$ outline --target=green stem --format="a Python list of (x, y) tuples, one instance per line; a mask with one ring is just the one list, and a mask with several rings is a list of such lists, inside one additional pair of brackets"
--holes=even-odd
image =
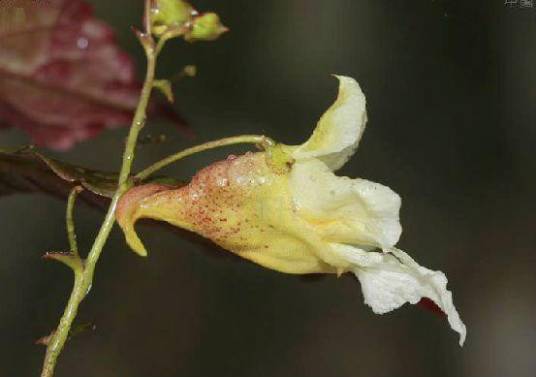
[[(135, 148), (139, 134), (145, 123), (147, 108), (154, 82), (156, 62), (156, 56), (153, 46), (144, 44), (147, 55), (147, 72), (140, 98), (131, 126), (123, 155), (122, 164), (119, 176), (117, 189), (112, 199), (104, 220), (86, 260), (83, 269), (75, 273), (74, 285), (67, 305), (56, 330), (48, 343), (42, 371), (41, 377), (53, 377), (57, 360), (64, 346), (73, 322), (76, 317), (79, 306), (90, 290), (93, 280), (96, 265), (115, 222), (115, 211), (119, 198), (132, 185), (129, 179), (133, 161), (135, 156)], [(150, 34), (150, 30), (147, 30), (146, 36)]]
[(75, 186), (71, 191), (69, 195), (67, 203), (66, 216), (66, 227), (69, 244), (71, 253), (73, 253), (77, 257), (79, 257), (75, 227), (73, 217), (74, 204), (78, 195), (82, 190), (82, 186)]
[(158, 56), (162, 50), (165, 44), (169, 38), (167, 38), (164, 34), (158, 41), (156, 46), (155, 51), (156, 56)]
[(153, 164), (147, 168), (136, 174), (134, 178), (138, 181), (142, 181), (146, 179), (151, 175), (161, 169), (181, 159), (194, 154), (211, 149), (226, 146), (238, 144), (257, 144), (264, 148), (274, 145), (274, 141), (265, 136), (259, 135), (239, 135), (241, 136), (230, 137), (212, 141), (189, 148), (169, 156)]

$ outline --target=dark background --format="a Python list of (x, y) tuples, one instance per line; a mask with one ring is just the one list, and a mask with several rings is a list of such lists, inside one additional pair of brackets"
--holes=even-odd
[[(463, 349), (445, 320), (410, 305), (380, 317), (363, 304), (358, 282), (349, 276), (311, 281), (271, 271), (212, 250), (159, 227), (139, 227), (151, 255), (143, 260), (129, 251), (116, 229), (98, 266), (92, 293), (82, 306), (78, 323), (93, 322), (98, 328), (71, 340), (60, 361), (57, 377), (293, 376), (390, 377), (419, 376), (536, 377), (535, 179), (536, 119), (536, 8), (505, 7), (503, 1), (282, 0), (278, 1), (228, 0), (198, 1), (197, 8), (217, 10), (232, 31), (215, 43), (188, 45), (175, 41), (165, 50), (160, 67), (161, 76), (171, 75), (187, 64), (197, 64), (200, 75), (177, 85), (178, 107), (197, 131), (197, 141), (187, 141), (169, 125), (152, 121), (146, 132), (168, 134), (168, 143), (140, 149), (138, 167), (193, 143), (243, 133), (264, 133), (289, 144), (305, 141), (318, 118), (336, 96), (336, 82), (328, 74), (335, 73), (356, 77), (367, 95), (370, 122), (357, 154), (340, 173), (385, 183), (403, 196), (402, 221), (404, 232), (399, 245), (427, 267), (444, 271), (469, 335)], [(71, 274), (61, 265), (41, 261), (43, 251), (66, 249), (63, 202), (42, 195), (2, 197), (0, 211), (0, 376), (38, 376), (44, 350), (31, 343), (54, 328), (71, 287)], [(140, 74), (143, 70), (142, 52), (127, 27), (140, 21), (142, 1), (124, 0), (93, 1), (98, 15), (117, 29), (119, 41), (137, 60)], [(113, 130), (58, 156), (84, 165), (107, 169), (117, 169), (126, 129)], [(82, 247), (88, 248), (103, 215), (83, 205), (77, 209), (78, 234)], [(229, 150), (198, 155), (167, 170), (179, 178), (187, 178), (198, 168), (227, 154)], [(21, 144), (27, 139), (19, 130), (0, 133), (2, 146)]]

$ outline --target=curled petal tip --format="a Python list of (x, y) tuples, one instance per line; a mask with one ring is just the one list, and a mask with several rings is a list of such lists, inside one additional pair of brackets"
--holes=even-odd
[(148, 254), (146, 249), (134, 230), (133, 226), (132, 225), (130, 230), (125, 230), (125, 234), (126, 240), (128, 244), (135, 253), (142, 257), (147, 257)]
[(339, 80), (339, 89), (337, 99), (323, 115), (319, 121), (312, 135), (308, 141), (298, 147), (294, 153), (294, 157), (298, 159), (316, 158), (322, 160), (332, 170), (336, 170), (343, 166), (356, 150), (367, 122), (366, 99), (359, 85), (353, 78), (339, 75), (332, 75)]
[(353, 78), (349, 76), (337, 74), (331, 74), (331, 76), (332, 76), (341, 82), (344, 81), (351, 84), (358, 85), (357, 81)]
[(170, 186), (158, 184), (148, 184), (146, 185), (136, 187), (126, 192), (119, 201), (116, 211), (116, 217), (117, 221), (124, 233), (126, 242), (134, 252), (143, 257), (147, 256), (147, 251), (135, 230), (134, 226), (139, 217), (139, 208), (142, 201), (147, 197), (157, 192), (169, 189)]

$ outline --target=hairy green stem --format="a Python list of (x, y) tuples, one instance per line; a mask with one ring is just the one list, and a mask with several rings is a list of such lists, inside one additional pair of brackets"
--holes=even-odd
[[(93, 280), (96, 265), (115, 222), (115, 209), (121, 195), (128, 190), (132, 183), (129, 179), (134, 158), (138, 136), (145, 123), (146, 117), (146, 112), (154, 82), (156, 63), (156, 55), (152, 44), (144, 45), (147, 55), (147, 71), (143, 87), (127, 140), (124, 152), (116, 191), (112, 199), (104, 220), (81, 270), (75, 272), (74, 285), (67, 305), (56, 330), (49, 341), (46, 352), (41, 377), (52, 377), (56, 366), (57, 360), (66, 342), (73, 322), (76, 317), (79, 306), (90, 290)], [(150, 30), (147, 30), (146, 36), (150, 36)]]
[(142, 181), (146, 179), (151, 175), (165, 167), (181, 159), (200, 152), (220, 147), (238, 144), (257, 144), (264, 148), (266, 148), (275, 144), (273, 140), (265, 136), (259, 135), (239, 135), (241, 136), (230, 137), (216, 140), (201, 144), (184, 150), (169, 156), (153, 164), (147, 168), (136, 174), (134, 178), (139, 181)]
[(74, 222), (73, 217), (74, 204), (78, 195), (82, 190), (82, 186), (75, 186), (71, 191), (69, 195), (67, 203), (66, 216), (66, 227), (69, 244), (70, 248), (70, 252), (74, 254), (77, 258), (79, 255), (77, 241)]

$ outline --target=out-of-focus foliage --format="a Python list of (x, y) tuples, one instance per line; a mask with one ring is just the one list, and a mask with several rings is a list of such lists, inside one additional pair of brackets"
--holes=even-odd
[(0, 121), (3, 125), (19, 127), (29, 133), (36, 144), (65, 150), (78, 141), (93, 137), (105, 128), (127, 124), (138, 99), (138, 85), (135, 79), (134, 68), (131, 58), (116, 45), (113, 31), (109, 26), (93, 17), (91, 7), (82, 0), (50, 0), (52, 1), (23, 3), (17, 10), (21, 16), (20, 21), (0, 30)]

